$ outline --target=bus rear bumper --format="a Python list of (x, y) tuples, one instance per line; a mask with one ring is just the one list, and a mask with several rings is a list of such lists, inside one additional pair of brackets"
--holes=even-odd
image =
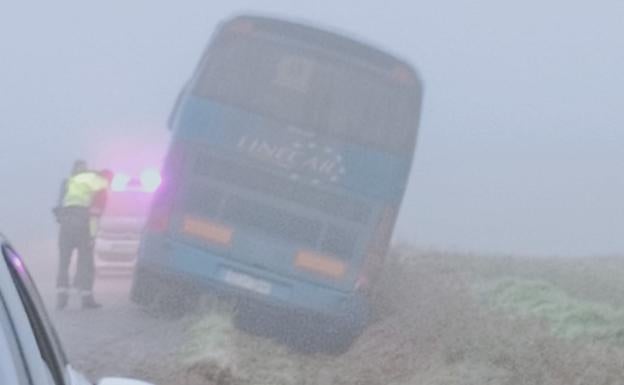
[(187, 288), (234, 299), (248, 309), (268, 310), (295, 317), (301, 317), (334, 323), (362, 330), (369, 319), (369, 304), (367, 298), (356, 292), (345, 292), (308, 282), (278, 275), (256, 267), (243, 264), (213, 253), (170, 240), (154, 238), (143, 241), (136, 267), (133, 288), (143, 280), (172, 284), (177, 287)]

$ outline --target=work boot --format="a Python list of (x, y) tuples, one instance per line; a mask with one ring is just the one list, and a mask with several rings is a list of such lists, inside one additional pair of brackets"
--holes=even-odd
[(60, 311), (60, 310), (64, 310), (67, 307), (69, 299), (69, 293), (66, 291), (61, 291), (57, 293), (56, 309)]
[(102, 307), (101, 303), (96, 302), (93, 296), (94, 295), (85, 295), (83, 296), (82, 297), (82, 309), (97, 309)]

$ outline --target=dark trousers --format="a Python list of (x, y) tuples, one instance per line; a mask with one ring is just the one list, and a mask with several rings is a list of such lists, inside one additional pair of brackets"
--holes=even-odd
[(74, 250), (78, 253), (77, 267), (73, 285), (79, 290), (88, 292), (92, 291), (94, 282), (94, 267), (93, 240), (90, 234), (89, 223), (89, 212), (87, 208), (79, 207), (68, 207), (62, 209), (62, 213), (59, 220), (60, 224), (59, 241), (59, 262), (57, 278), (57, 288), (62, 289), (69, 288), (69, 268)]

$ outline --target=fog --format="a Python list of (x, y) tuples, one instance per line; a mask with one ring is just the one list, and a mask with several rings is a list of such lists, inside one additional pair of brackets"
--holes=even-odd
[(379, 3), (375, 1), (345, 1), (334, 3), (274, 1), (187, 2), (115, 1), (93, 3), (75, 1), (4, 4), (0, 16), (0, 125), (3, 134), (0, 173), (5, 191), (0, 202), (1, 230), (19, 243), (49, 238), (55, 228), (51, 213), (60, 180), (67, 173), (73, 159), (82, 157), (90, 160), (121, 137), (149, 137), (150, 146), (166, 141), (165, 121), (180, 87), (189, 75), (217, 22), (241, 10), (293, 17), (343, 31), (390, 50), (413, 63), (420, 70), (426, 89), (418, 148), (395, 238), (423, 247), (493, 253), (564, 255), (618, 254), (624, 252), (624, 179), (622, 175), (624, 132), (621, 105), (624, 98), (624, 26), (624, 4), (620, 1), (527, 1), (511, 3), (492, 0), (477, 2), (452, 1)]

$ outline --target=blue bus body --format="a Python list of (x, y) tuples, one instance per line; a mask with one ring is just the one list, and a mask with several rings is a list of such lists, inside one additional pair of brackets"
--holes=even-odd
[[(163, 166), (163, 182), (154, 199), (152, 211), (142, 238), (133, 290), (134, 300), (146, 302), (145, 281), (173, 280), (212, 290), (266, 306), (319, 317), (356, 328), (365, 324), (368, 311), (367, 288), (383, 260), (411, 166), (414, 143), (408, 143), (403, 151), (388, 151), (340, 136), (312, 133), (294, 124), (194, 92), (192, 83), (197, 81), (197, 74), (181, 94), (171, 120), (172, 138), (168, 154)], [(246, 21), (291, 26), (305, 31), (314, 29), (268, 19), (241, 18)], [(415, 106), (414, 138), (420, 100), (418, 95)]]

